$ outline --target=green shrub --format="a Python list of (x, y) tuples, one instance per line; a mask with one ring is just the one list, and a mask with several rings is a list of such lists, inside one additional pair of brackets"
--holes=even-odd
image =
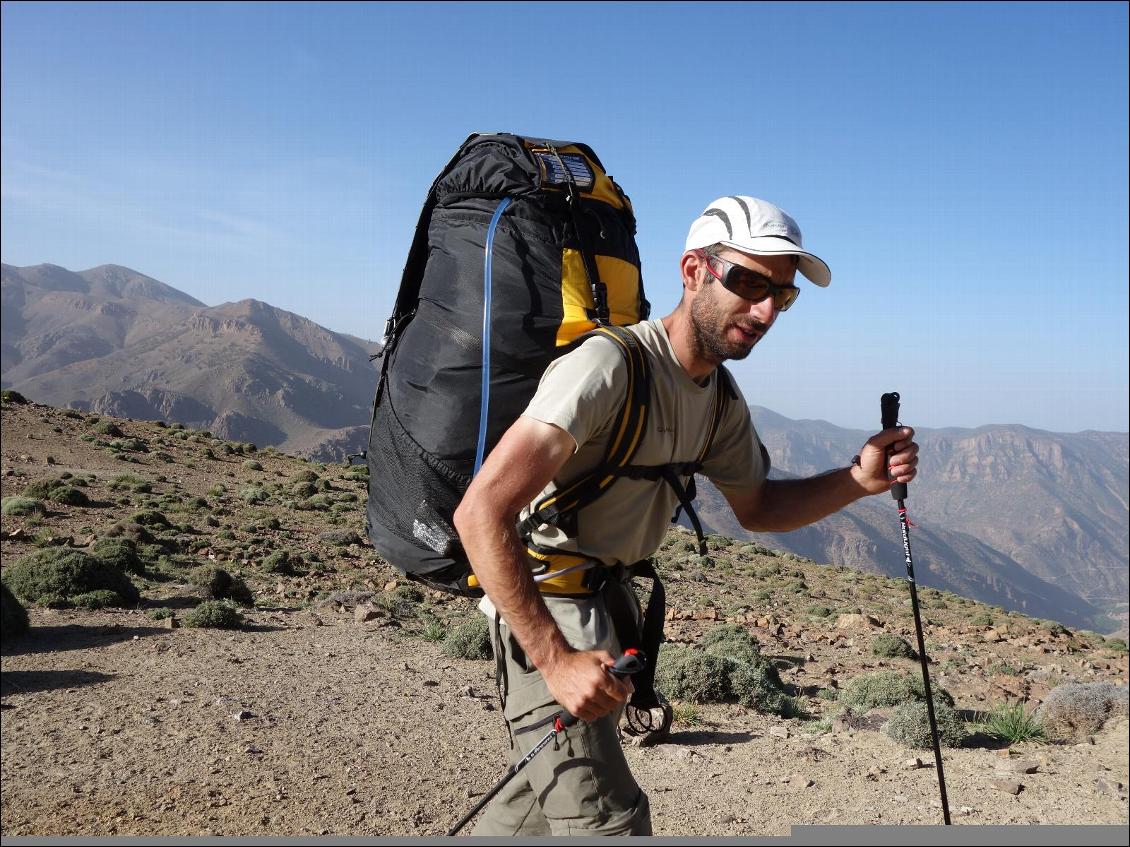
[[(839, 698), (840, 703), (854, 713), (860, 715), (864, 714), (872, 709), (897, 706), (909, 702), (926, 700), (922, 677), (904, 674), (894, 671), (880, 671), (869, 674), (860, 675), (851, 679), (841, 692)], [(935, 704), (942, 703), (953, 706), (952, 696), (943, 689), (932, 685)]]
[(302, 564), (302, 560), (285, 551), (280, 550), (270, 554), (263, 559), (261, 564), (264, 571), (271, 573), (287, 575), (295, 573), (296, 567)]
[(3, 581), (15, 595), (28, 602), (43, 604), (48, 600), (55, 601), (60, 599), (69, 602), (78, 596), (102, 589), (116, 592), (126, 605), (135, 605), (140, 598), (138, 590), (124, 573), (112, 565), (84, 552), (55, 548), (49, 548), (25, 555), (3, 571)]
[(318, 490), (316, 486), (312, 483), (303, 481), (295, 484), (291, 490), (292, 497), (305, 498), (310, 497), (316, 494)]
[[(926, 702), (913, 701), (905, 703), (895, 708), (885, 728), (886, 735), (908, 747), (918, 749), (931, 748), (933, 744)], [(952, 706), (941, 702), (936, 702), (934, 710), (939, 741), (943, 746), (952, 747), (962, 746), (967, 734), (962, 720)]]
[(124, 435), (122, 431), (116, 424), (111, 421), (104, 421), (100, 420), (93, 426), (94, 432), (111, 437), (120, 437)]
[(201, 588), (209, 599), (216, 600), (231, 600), (243, 606), (250, 607), (254, 602), (254, 597), (248, 586), (240, 577), (231, 575), (225, 570), (215, 565), (207, 564), (193, 569), (189, 574), (190, 583)]
[(33, 514), (46, 515), (46, 508), (38, 499), (22, 496), (4, 497), (0, 503), (0, 511), (3, 515), (12, 516), (24, 516)]
[(872, 655), (888, 658), (912, 658), (916, 655), (910, 644), (900, 637), (890, 633), (878, 633), (872, 641), (871, 650)]
[(69, 482), (61, 477), (54, 477), (35, 481), (26, 486), (22, 493), (24, 497), (39, 499), (48, 499), (55, 489), (69, 487)]
[(111, 525), (106, 531), (107, 537), (128, 539), (139, 545), (144, 544), (151, 544), (155, 542), (155, 537), (142, 525), (132, 521), (122, 521)]
[(656, 677), (658, 685), (668, 696), (682, 700), (701, 703), (735, 700), (743, 705), (766, 712), (789, 716), (798, 713), (797, 704), (785, 694), (779, 675), (769, 660), (762, 656), (759, 643), (743, 628), (735, 625), (726, 625), (713, 629), (700, 642), (701, 650), (670, 646), (662, 649)]
[(144, 564), (138, 554), (136, 545), (133, 541), (123, 538), (101, 538), (91, 546), (90, 552), (98, 558), (110, 564), (124, 572), (143, 576), (145, 572)]
[(655, 678), (657, 688), (670, 698), (696, 703), (722, 702), (726, 699), (729, 689), (726, 659), (684, 646), (667, 644), (661, 648)]
[(249, 486), (240, 491), (240, 497), (247, 502), (252, 503), (266, 502), (269, 498), (268, 494), (262, 487), (256, 486)]
[(974, 626), (992, 626), (993, 622), (992, 616), (987, 613), (982, 611), (977, 613), (970, 618), (970, 624)]
[(81, 506), (86, 506), (90, 505), (90, 501), (87, 495), (80, 488), (64, 485), (52, 489), (48, 496), (51, 501), (66, 505)]
[(6, 640), (26, 634), (29, 630), (29, 618), (26, 610), (4, 582), (0, 587), (0, 638)]
[(1052, 690), (1038, 710), (1038, 715), (1049, 738), (1056, 740), (1072, 740), (1097, 731), (1101, 728), (1109, 717), (1128, 714), (1128, 690), (1126, 686), (1118, 686), (1111, 683), (1066, 683)]
[(162, 512), (155, 510), (143, 510), (132, 515), (130, 519), (132, 522), (145, 527), (152, 527), (156, 526), (169, 527), (170, 523), (166, 516)]
[(114, 439), (109, 445), (111, 449), (120, 451), (137, 452), (147, 452), (147, 448), (145, 444), (141, 439), (132, 438), (126, 438)]
[(442, 642), (446, 637), (448, 632), (446, 624), (429, 609), (420, 609), (418, 614), (422, 627), (419, 635), (426, 641), (433, 642)]
[(152, 483), (132, 475), (128, 474), (122, 474), (115, 477), (109, 484), (109, 488), (113, 490), (126, 490), (138, 493), (148, 493), (152, 491)]
[(254, 471), (263, 471), (263, 466), (259, 461), (252, 459), (243, 460), (242, 466), (246, 469)]
[(109, 607), (125, 607), (129, 606), (117, 592), (105, 589), (100, 589), (71, 597), (70, 601), (73, 606), (90, 610), (94, 610)]
[(160, 607), (151, 609), (147, 613), (148, 617), (154, 620), (162, 620), (174, 617), (174, 611), (168, 607)]
[(981, 726), (981, 730), (988, 735), (1011, 744), (1032, 740), (1041, 740), (1046, 738), (1042, 722), (1034, 713), (1025, 712), (1023, 704), (1019, 701), (998, 705), (987, 715)]
[(821, 618), (826, 618), (832, 614), (832, 609), (826, 606), (819, 605), (809, 606), (807, 611), (810, 616)]
[(310, 470), (304, 470), (295, 475), (293, 479), (296, 482), (316, 482), (319, 478), (317, 474)]
[(324, 494), (317, 494), (307, 498), (297, 505), (298, 509), (310, 511), (328, 511), (332, 505), (332, 501)]
[(7, 403), (11, 403), (21, 405), (28, 404), (27, 400), (23, 395), (16, 391), (11, 389), (3, 389), (0, 393), (0, 401)]
[(453, 628), (449, 631), (443, 641), (442, 650), (444, 654), (458, 658), (483, 660), (493, 658), (493, 652), (490, 640), (488, 619), (483, 615), (476, 614), (471, 620)]
[(184, 618), (184, 624), (189, 627), (227, 629), (240, 629), (244, 623), (244, 618), (238, 607), (229, 601), (210, 600), (203, 602), (188, 612)]

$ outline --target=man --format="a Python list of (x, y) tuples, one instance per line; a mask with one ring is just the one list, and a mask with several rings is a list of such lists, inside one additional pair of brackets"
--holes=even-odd
[[(512, 738), (512, 762), (523, 757), (548, 728), (522, 733), (563, 708), (581, 719), (556, 747), (543, 750), (488, 807), (475, 835), (651, 834), (648, 798), (633, 779), (619, 744), (615, 725), (633, 686), (606, 672), (620, 650), (605, 602), (604, 589), (584, 591), (598, 582), (586, 578), (629, 565), (651, 555), (662, 541), (678, 499), (665, 482), (619, 478), (566, 529), (543, 525), (532, 537), (535, 559), (515, 531), (515, 515), (528, 516), (534, 503), (601, 462), (629, 382), (626, 362), (614, 343), (597, 336), (552, 363), (526, 411), (504, 435), (469, 488), (454, 521), (485, 597), (481, 607), (491, 619), (504, 712)], [(831, 282), (828, 265), (804, 248), (796, 222), (776, 206), (750, 197), (736, 196), (717, 199), (692, 225), (680, 264), (683, 297), (672, 315), (631, 327), (649, 357), (652, 378), (650, 416), (633, 464), (650, 465), (689, 461), (708, 443), (716, 392), (728, 389), (717, 367), (725, 361), (744, 359), (800, 293), (794, 283), (797, 271), (821, 287)], [(784, 532), (815, 522), (864, 496), (887, 491), (893, 481), (910, 482), (916, 474), (917, 451), (910, 428), (889, 429), (870, 438), (850, 467), (804, 480), (767, 480), (768, 460), (752, 426), (747, 405), (739, 393), (726, 406), (700, 470), (722, 492), (743, 527), (758, 532)]]

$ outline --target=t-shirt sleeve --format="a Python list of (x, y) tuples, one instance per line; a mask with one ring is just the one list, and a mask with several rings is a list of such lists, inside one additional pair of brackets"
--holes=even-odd
[(737, 397), (729, 398), (720, 427), (713, 444), (703, 464), (703, 472), (722, 493), (742, 493), (760, 486), (768, 474), (769, 466), (769, 457), (753, 426), (748, 406), (738, 387), (730, 380)]
[(557, 426), (570, 434), (578, 446), (583, 444), (601, 432), (616, 416), (626, 395), (628, 378), (626, 362), (614, 343), (601, 337), (594, 337), (586, 341), (578, 348), (552, 362), (544, 372), (536, 392), (522, 415)]

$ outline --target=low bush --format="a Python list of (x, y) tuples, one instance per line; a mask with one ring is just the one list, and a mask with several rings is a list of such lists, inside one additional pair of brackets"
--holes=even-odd
[(98, 558), (114, 566), (122, 572), (143, 575), (145, 571), (143, 563), (138, 554), (136, 544), (128, 539), (122, 538), (103, 538), (96, 541), (91, 547), (90, 552)]
[(118, 595), (123, 605), (134, 605), (141, 599), (137, 588), (121, 570), (97, 557), (80, 551), (49, 547), (23, 556), (3, 571), (3, 581), (14, 594), (25, 601), (42, 605), (66, 605), (79, 596), (103, 589), (114, 592)]
[(42, 515), (46, 514), (46, 509), (40, 500), (24, 496), (4, 497), (0, 503), (0, 512), (7, 516), (23, 516), (35, 514)]
[(244, 618), (238, 607), (230, 601), (210, 600), (201, 603), (186, 614), (183, 621), (185, 626), (201, 628), (234, 629), (240, 629), (244, 624)]
[(1128, 716), (1128, 690), (1126, 686), (1118, 686), (1111, 683), (1066, 683), (1052, 690), (1038, 710), (1038, 715), (1049, 738), (1065, 741), (1076, 739), (1101, 729), (1107, 719), (1113, 716)]
[(100, 589), (71, 597), (70, 601), (73, 606), (90, 610), (94, 610), (109, 607), (120, 607), (128, 605), (117, 592), (105, 589)]
[[(924, 701), (915, 701), (902, 704), (895, 708), (884, 730), (888, 736), (910, 748), (918, 749), (931, 748), (933, 744), (928, 714), (927, 705)], [(967, 735), (963, 721), (953, 707), (943, 702), (936, 702), (934, 709), (939, 741), (944, 747), (960, 747)]]
[[(921, 677), (901, 673), (894, 671), (881, 671), (853, 677), (840, 693), (839, 702), (852, 712), (858, 715), (864, 714), (872, 709), (898, 706), (906, 703), (925, 700), (925, 692)], [(942, 703), (953, 706), (953, 698), (948, 692), (936, 686), (932, 686), (935, 704)]]
[(872, 655), (888, 658), (914, 658), (916, 654), (908, 642), (900, 637), (890, 633), (878, 633), (872, 641), (871, 648)]
[(492, 658), (493, 654), (489, 632), (489, 623), (485, 615), (475, 614), (472, 619), (451, 629), (443, 640), (442, 651), (446, 655), (458, 658), (484, 660)]
[(254, 603), (254, 597), (248, 586), (240, 577), (232, 575), (218, 566), (209, 564), (194, 568), (189, 574), (190, 583), (202, 589), (208, 598), (214, 600), (231, 600), (245, 607), (251, 607)]
[(761, 654), (760, 645), (744, 628), (734, 625), (726, 625), (713, 629), (700, 642), (700, 649), (669, 646), (661, 651), (656, 676), (658, 687), (670, 697), (700, 703), (732, 700), (761, 711), (790, 717), (799, 711), (796, 702), (786, 694), (778, 673), (770, 661)]
[(112, 437), (121, 437), (125, 434), (116, 424), (111, 421), (105, 420), (99, 420), (93, 425), (93, 429), (96, 433)]

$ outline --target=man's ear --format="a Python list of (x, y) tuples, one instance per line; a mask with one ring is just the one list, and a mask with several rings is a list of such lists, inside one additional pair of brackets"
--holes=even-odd
[(702, 273), (705, 269), (702, 254), (691, 251), (683, 253), (680, 263), (683, 288), (687, 291), (696, 292), (701, 285)]

